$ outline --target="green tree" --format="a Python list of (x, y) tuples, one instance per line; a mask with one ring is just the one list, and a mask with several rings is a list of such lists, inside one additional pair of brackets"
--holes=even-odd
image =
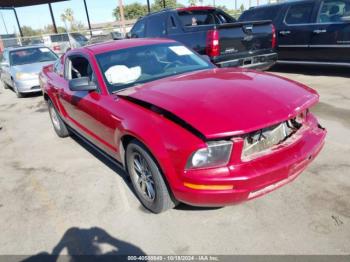
[[(51, 34), (55, 33), (54, 30), (53, 25), (48, 25), (44, 26), (44, 27), (42, 31), (43, 34)], [(57, 32), (60, 33), (64, 33), (66, 31), (64, 27), (62, 27), (58, 26), (57, 28)]]
[(72, 9), (68, 8), (64, 10), (64, 14), (63, 12), (60, 17), (62, 18), (60, 19), (64, 22), (67, 32), (68, 30), (67, 22), (69, 22), (71, 27), (74, 22), (74, 14)]
[(189, 0), (188, 2), (190, 6), (197, 6), (197, 2), (199, 1), (196, 0)]
[(240, 10), (242, 13), (245, 9), (244, 5), (242, 4), (241, 3)]
[(25, 26), (25, 25), (21, 27), (22, 32), (24, 36), (33, 36), (40, 35), (41, 31), (40, 33), (40, 30), (36, 30), (29, 26)]
[[(143, 5), (139, 3), (136, 2), (128, 5), (126, 5), (124, 7), (124, 15), (126, 20), (134, 19), (138, 18), (147, 14), (147, 5)], [(113, 10), (113, 15), (118, 21), (120, 15), (119, 6)]]
[[(183, 7), (183, 5), (178, 3), (177, 4), (177, 0), (165, 0), (165, 7), (168, 8), (174, 8)], [(163, 0), (155, 0), (151, 7), (152, 11), (158, 11), (164, 8), (163, 5)]]

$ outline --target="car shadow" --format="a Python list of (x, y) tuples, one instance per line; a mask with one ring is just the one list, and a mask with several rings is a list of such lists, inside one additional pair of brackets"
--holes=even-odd
[(119, 164), (105, 155), (98, 149), (85, 139), (79, 136), (75, 133), (71, 133), (70, 137), (77, 143), (96, 158), (109, 168), (115, 173), (121, 177), (134, 195), (137, 198), (136, 194), (133, 189), (130, 178), (126, 172), (122, 167), (121, 164)]
[[(71, 133), (71, 138), (77, 143), (91, 154), (100, 161), (108, 167), (122, 178), (133, 194), (136, 199), (138, 199), (131, 182), (130, 178), (126, 172), (117, 162), (112, 160), (101, 153), (98, 149), (85, 139), (79, 136), (75, 132)], [(202, 211), (217, 210), (223, 207), (203, 207), (193, 206), (182, 203), (180, 203), (174, 210), (193, 211)], [(140, 207), (139, 208), (142, 212), (151, 214), (153, 213), (148, 210), (140, 203)]]
[[(118, 239), (112, 236), (102, 229), (98, 227), (94, 227), (86, 229), (73, 227), (66, 231), (56, 246), (52, 249), (51, 253), (47, 252), (41, 252), (28, 258), (23, 259), (22, 262), (41, 262), (70, 261), (74, 262), (87, 261), (117, 261), (121, 260), (126, 261), (128, 255), (137, 256), (146, 256), (145, 252), (140, 248), (130, 243)], [(59, 257), (65, 256), (64, 261)], [(63, 250), (67, 250), (64, 254), (68, 255), (63, 255)]]
[(326, 66), (318, 65), (320, 66), (308, 65), (294, 65), (280, 64), (276, 64), (276, 65), (268, 70), (269, 72), (274, 73), (272, 72), (285, 73), (290, 73), (306, 75), (315, 76), (327, 76), (350, 77), (350, 73), (349, 68), (337, 66)]
[(177, 210), (186, 211), (205, 211), (218, 210), (224, 208), (223, 206), (221, 207), (208, 207), (192, 206), (184, 203), (180, 203), (175, 209)]

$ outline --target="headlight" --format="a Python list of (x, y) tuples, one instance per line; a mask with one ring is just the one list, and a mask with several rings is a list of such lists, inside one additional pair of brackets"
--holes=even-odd
[(200, 149), (193, 153), (187, 162), (186, 169), (197, 168), (202, 168), (219, 166), (223, 166), (227, 164), (230, 158), (233, 144), (232, 141), (216, 141), (214, 142), (208, 142), (206, 148)]
[(29, 73), (21, 72), (17, 72), (16, 75), (16, 79), (20, 80), (31, 79), (36, 78), (38, 75), (35, 73)]

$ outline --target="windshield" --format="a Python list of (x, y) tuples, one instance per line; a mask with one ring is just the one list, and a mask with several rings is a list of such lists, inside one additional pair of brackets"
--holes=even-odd
[(15, 50), (10, 52), (10, 61), (11, 65), (20, 65), (36, 63), (44, 62), (49, 61), (54, 61), (58, 59), (57, 55), (54, 53), (49, 49), (45, 47), (39, 47), (37, 48), (31, 48), (19, 50)]
[(149, 82), (158, 79), (187, 72), (212, 68), (214, 66), (184, 46), (174, 43), (168, 44), (149, 45), (119, 50), (118, 50), (100, 54), (96, 56), (107, 85), (109, 92), (113, 93), (134, 85)]

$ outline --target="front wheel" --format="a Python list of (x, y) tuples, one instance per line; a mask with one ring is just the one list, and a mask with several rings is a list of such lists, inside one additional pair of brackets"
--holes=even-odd
[(143, 144), (135, 140), (128, 144), (126, 152), (126, 157), (127, 169), (131, 179), (136, 194), (143, 205), (148, 209), (154, 213), (160, 213), (174, 207), (176, 203), (171, 197), (161, 173), (156, 162)]
[(51, 120), (52, 123), (55, 131), (59, 137), (65, 137), (69, 136), (69, 132), (66, 125), (61, 118), (58, 113), (54, 106), (50, 100), (48, 100), (48, 107)]

